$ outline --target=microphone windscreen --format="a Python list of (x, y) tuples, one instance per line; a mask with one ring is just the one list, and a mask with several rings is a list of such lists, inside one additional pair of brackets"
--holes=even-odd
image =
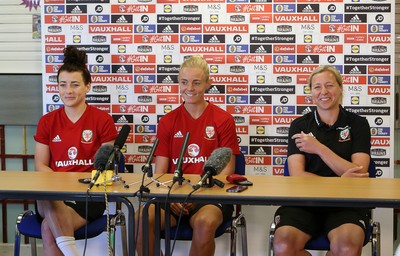
[(210, 172), (212, 176), (220, 174), (230, 161), (232, 155), (232, 151), (230, 148), (224, 147), (223, 147), (215, 149), (205, 163), (203, 168), (205, 172)]
[(104, 170), (105, 166), (107, 163), (108, 159), (112, 152), (114, 148), (113, 145), (109, 144), (104, 144), (106, 145), (102, 145), (97, 151), (94, 157), (94, 165), (95, 169), (99, 170), (100, 169)]
[(129, 134), (130, 130), (130, 126), (128, 125), (123, 125), (116, 139), (115, 140), (114, 146), (118, 148), (119, 149), (121, 149), (124, 145)]

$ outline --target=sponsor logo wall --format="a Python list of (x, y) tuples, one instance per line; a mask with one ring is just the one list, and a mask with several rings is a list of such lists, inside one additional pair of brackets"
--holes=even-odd
[(347, 110), (366, 116), (371, 126), (372, 146), (371, 155), (378, 167), (378, 176), (393, 177), (393, 146), (394, 108), (394, 3), (383, 0), (370, 1), (302, 0), (157, 0), (44, 0), (42, 11), (43, 59), (43, 84), (44, 114), (62, 106), (57, 93), (56, 73), (62, 63), (64, 46), (73, 45), (88, 52), (88, 66), (93, 78), (92, 90), (87, 96), (87, 102), (112, 115), (118, 129), (128, 123), (132, 131), (124, 148), (129, 171), (140, 172), (156, 136), (158, 119), (181, 104), (177, 81), (179, 66), (187, 56), (201, 54), (209, 62), (213, 84), (206, 95), (208, 100), (226, 110), (234, 116), (241, 149), (246, 156), (247, 175), (282, 175), (287, 152), (288, 128), (291, 120), (311, 110), (310, 89), (307, 84), (307, 77), (318, 65), (333, 64), (344, 76), (344, 95), (343, 104)]

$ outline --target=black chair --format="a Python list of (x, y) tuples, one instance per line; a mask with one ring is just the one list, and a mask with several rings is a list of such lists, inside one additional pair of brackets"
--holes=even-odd
[[(371, 256), (380, 256), (380, 223), (372, 220), (372, 211), (370, 211), (370, 222), (367, 228), (367, 235), (368, 239), (366, 241), (365, 245), (370, 242), (371, 244)], [(313, 250), (328, 251), (330, 248), (330, 244), (329, 240), (326, 235), (322, 234), (313, 238), (305, 244), (305, 250)], [(269, 256), (273, 256), (274, 254), (273, 248), (273, 244), (275, 229), (275, 224), (273, 221), (270, 226), (269, 233)], [(376, 178), (376, 170), (374, 161), (371, 158), (370, 163), (368, 170), (370, 178)], [(288, 164), (286, 160), (284, 167), (284, 176), (290, 176), (288, 168)]]
[[(239, 227), (241, 231), (242, 245), (242, 256), (248, 256), (247, 244), (246, 220), (241, 210), (241, 205), (235, 205), (235, 210), (233, 215), (231, 219), (221, 224), (216, 231), (215, 238), (219, 237), (226, 233), (230, 233), (230, 255), (236, 255), (236, 249), (237, 231)], [(192, 241), (193, 230), (188, 223), (181, 223), (178, 229), (178, 233), (176, 227), (170, 229), (170, 237), (174, 238), (176, 233), (176, 240), (187, 241)], [(245, 174), (245, 158), (243, 154), (238, 154), (240, 155), (236, 155), (236, 160), (235, 173), (243, 175)], [(161, 238), (165, 239), (165, 233), (161, 231)]]
[[(41, 224), (39, 223), (35, 214), (32, 210), (27, 210), (18, 215), (16, 223), (15, 235), (14, 250), (14, 256), (20, 256), (20, 250), (21, 234), (29, 238), (29, 242), (31, 246), (31, 255), (36, 256), (37, 252), (36, 239), (41, 239)], [(115, 235), (116, 227), (119, 226), (121, 227), (121, 231), (122, 245), (123, 255), (127, 255), (126, 225), (125, 216), (121, 210), (117, 210), (116, 214), (109, 215), (110, 223), (110, 245), (112, 249), (114, 256), (115, 254)], [(88, 224), (87, 227), (87, 238), (91, 238), (95, 237), (99, 235), (103, 232), (107, 230), (107, 215), (103, 215), (103, 216)], [(84, 226), (76, 231), (75, 231), (74, 235), (76, 240), (80, 240), (85, 239), (85, 230), (86, 226)]]

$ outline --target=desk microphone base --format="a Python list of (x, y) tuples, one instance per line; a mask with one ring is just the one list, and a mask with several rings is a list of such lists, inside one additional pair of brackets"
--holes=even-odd
[[(176, 179), (168, 180), (170, 181), (161, 182), (157, 180), (153, 179), (154, 182), (156, 182), (157, 187), (162, 186), (160, 185), (170, 188), (176, 183), (179, 183), (177, 184), (182, 185), (184, 183), (189, 185), (192, 186), (191, 181), (182, 177), (178, 179), (180, 180), (178, 182)], [(166, 184), (171, 183), (173, 184), (170, 186)]]
[(113, 182), (122, 182), (120, 183), (124, 184), (125, 189), (126, 188), (129, 188), (129, 185), (127, 185), (125, 180), (123, 180), (121, 176), (117, 175), (115, 175), (108, 180), (104, 182), (98, 183), (95, 185), (98, 186), (106, 184)]

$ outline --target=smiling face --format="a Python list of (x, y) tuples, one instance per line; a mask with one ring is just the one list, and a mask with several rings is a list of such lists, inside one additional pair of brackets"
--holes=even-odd
[(86, 95), (90, 90), (90, 84), (85, 84), (82, 76), (82, 72), (72, 72), (62, 71), (59, 75), (58, 82), (58, 86), (60, 97), (63, 102), (65, 107), (73, 108), (78, 107), (85, 105), (85, 99)]
[(210, 87), (212, 81), (207, 81), (206, 76), (203, 69), (196, 67), (186, 67), (181, 69), (179, 77), (179, 82), (180, 92), (186, 104), (197, 104), (205, 102), (204, 95), (205, 91)]
[(336, 109), (341, 103), (343, 91), (343, 87), (339, 84), (334, 74), (327, 70), (316, 74), (312, 77), (311, 82), (311, 93), (314, 104), (316, 104), (318, 110), (325, 110)]

